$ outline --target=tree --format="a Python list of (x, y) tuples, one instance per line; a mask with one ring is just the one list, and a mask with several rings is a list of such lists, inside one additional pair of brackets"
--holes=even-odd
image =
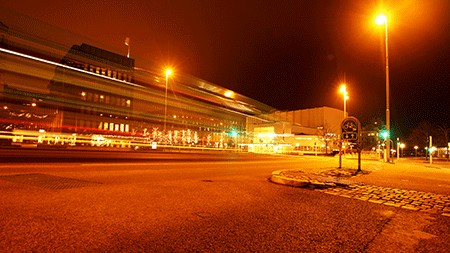
[[(437, 126), (437, 129), (439, 133), (440, 134), (439, 139), (440, 144), (448, 148), (448, 140), (450, 132), (450, 128), (446, 125), (444, 124), (442, 124)], [(447, 149), (447, 155), (446, 153), (447, 161), (449, 160), (449, 153)]]
[(416, 128), (412, 129), (410, 134), (408, 138), (410, 142), (414, 145), (422, 146), (427, 148), (428, 144), (429, 136), (433, 136), (437, 138), (438, 134), (434, 125), (426, 121), (423, 121), (419, 123), (419, 124)]
[(318, 128), (317, 135), (322, 143), (324, 143), (325, 147), (325, 154), (328, 154), (328, 147), (329, 143), (334, 143), (335, 136), (336, 136), (333, 130), (333, 128), (329, 127), (329, 125), (325, 123), (324, 125)]

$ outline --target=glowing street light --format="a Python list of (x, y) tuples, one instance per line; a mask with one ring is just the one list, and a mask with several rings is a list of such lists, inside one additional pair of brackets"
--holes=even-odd
[(168, 82), (168, 78), (171, 73), (171, 70), (169, 69), (167, 70), (166, 71), (166, 78), (165, 95), (165, 108), (164, 125), (164, 134), (166, 131), (166, 126), (167, 110), (167, 96)]
[(342, 85), (340, 91), (343, 95), (344, 107), (344, 118), (346, 118), (346, 100), (348, 100), (349, 99), (348, 94), (346, 90), (346, 86), (344, 85)]
[(225, 96), (230, 98), (231, 97), (235, 94), (231, 91), (226, 91), (224, 94)]
[(414, 146), (415, 151), (415, 155), (417, 158), (417, 151), (419, 147), (418, 146)]
[[(387, 145), (387, 149), (385, 150), (390, 150), (390, 142), (389, 138), (390, 130), (390, 122), (389, 101), (389, 70), (388, 49), (388, 32), (387, 19), (385, 15), (381, 14), (376, 18), (375, 22), (380, 25), (385, 24), (385, 52), (386, 58), (385, 62), (386, 66), (386, 130), (388, 134), (386, 143)], [(390, 162), (390, 153), (387, 157), (387, 162)]]
[(400, 144), (401, 152), (402, 156), (404, 156), (404, 150), (403, 150), (405, 146), (405, 144), (403, 143)]

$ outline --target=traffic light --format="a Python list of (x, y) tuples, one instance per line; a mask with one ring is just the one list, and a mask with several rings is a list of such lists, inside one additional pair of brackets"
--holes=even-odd
[(385, 130), (384, 129), (381, 133), (381, 136), (385, 139), (389, 136), (388, 132)]
[(236, 131), (234, 129), (232, 132), (232, 137), (236, 137), (238, 135)]

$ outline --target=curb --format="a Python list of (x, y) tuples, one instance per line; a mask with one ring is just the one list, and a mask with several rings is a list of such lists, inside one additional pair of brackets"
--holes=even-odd
[(338, 185), (344, 186), (356, 183), (350, 181), (346, 182), (342, 182), (336, 179), (331, 178), (322, 176), (308, 174), (304, 174), (299, 176), (285, 175), (290, 170), (279, 170), (273, 172), (270, 178), (270, 181), (278, 184), (301, 188), (320, 189), (332, 187), (336, 187)]

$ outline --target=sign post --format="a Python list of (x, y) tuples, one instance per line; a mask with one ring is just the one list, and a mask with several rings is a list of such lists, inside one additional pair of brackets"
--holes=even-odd
[[(356, 171), (360, 172), (361, 170), (361, 151), (362, 147), (361, 146), (360, 139), (361, 125), (358, 119), (354, 117), (347, 117), (342, 121), (341, 126), (341, 143), (344, 141), (355, 144), (357, 149), (358, 155), (358, 170)], [(339, 165), (341, 168), (341, 151), (340, 154), (340, 158)]]

